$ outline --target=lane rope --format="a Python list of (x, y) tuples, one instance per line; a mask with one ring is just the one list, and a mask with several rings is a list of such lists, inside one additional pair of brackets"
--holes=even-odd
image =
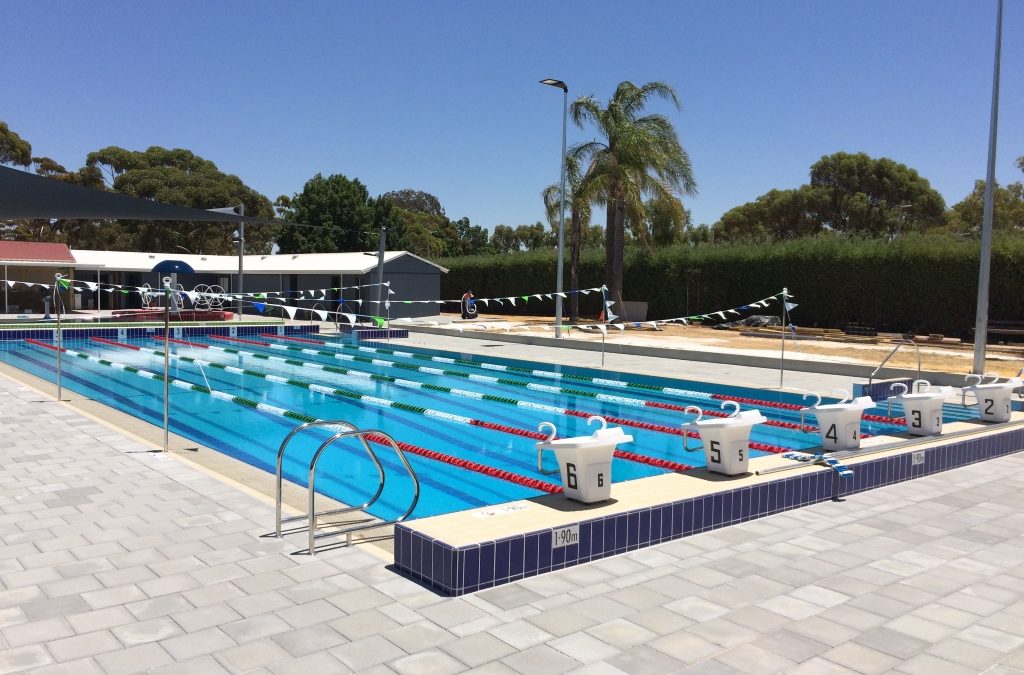
[[(554, 494), (562, 491), (562, 487), (554, 484), (474, 462), (410, 444), (396, 441), (402, 450), (413, 454), (497, 478), (526, 487)], [(192, 383), (178, 378), (168, 377), (168, 384), (181, 389), (202, 393), (212, 397), (272, 415), (283, 417), (302, 423), (324, 421), (307, 414), (261, 403)], [(80, 358), (148, 379), (163, 381), (164, 375), (128, 365), (93, 356), (67, 348), (61, 348), (27, 337), (25, 343)], [(384, 439), (376, 436), (375, 442), (382, 443)]]
[[(547, 436), (539, 432), (400, 402), (293, 378), (287, 378), (274, 374), (171, 353), (170, 357), (188, 363), (193, 363), (237, 374), (259, 378), (280, 384), (298, 387), (319, 393), (345, 399), (356, 400), (379, 407), (397, 409), (456, 424), (470, 425), (538, 441), (546, 440)], [(694, 466), (635, 453), (624, 453), (621, 458), (636, 462), (679, 471), (691, 470)], [(160, 357), (164, 356), (163, 351), (134, 346), (101, 338), (94, 338), (97, 342), (117, 347), (125, 347)], [(454, 392), (447, 387), (429, 386), (429, 390)], [(366, 378), (394, 382), (395, 378), (378, 376)], [(473, 398), (482, 398), (488, 400), (498, 400), (488, 395), (474, 395)], [(561, 409), (550, 407), (550, 412), (565, 414)], [(346, 374), (342, 368), (334, 368), (333, 373)], [(413, 385), (423, 384), (410, 381), (405, 381)], [(303, 362), (293, 362), (288, 365), (298, 365)]]
[[(282, 351), (291, 351), (352, 362), (366, 363), (380, 367), (403, 369), (437, 376), (448, 375), (481, 382), (510, 385), (551, 394), (570, 395), (587, 398), (609, 403), (641, 408), (650, 407), (685, 412), (685, 406), (674, 404), (651, 401), (630, 397), (599, 393), (556, 386), (451, 370), (412, 365), (385, 359), (379, 359), (286, 345), (279, 345), (267, 342), (220, 336), (207, 336), (211, 339), (251, 345)], [(780, 420), (768, 420), (767, 426), (784, 428), (808, 433), (818, 431), (816, 427), (801, 425), (797, 423)], [(703, 415), (711, 417), (728, 417), (728, 413), (714, 410), (704, 410)], [(542, 406), (545, 404), (516, 401), (522, 407)], [(549, 412), (562, 410), (548, 406), (547, 408), (534, 408)], [(213, 346), (216, 350), (225, 348)]]

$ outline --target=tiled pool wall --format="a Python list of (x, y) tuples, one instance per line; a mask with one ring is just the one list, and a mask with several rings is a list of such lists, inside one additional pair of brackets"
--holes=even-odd
[(402, 339), (408, 338), (409, 334), (408, 329), (385, 328), (379, 329), (361, 329), (346, 325), (340, 326), (340, 332), (349, 336), (351, 342), (359, 342), (375, 340)]
[[(176, 338), (212, 335), (236, 337), (255, 336), (261, 333), (273, 332), (279, 335), (299, 335), (319, 332), (319, 325), (269, 325), (265, 324), (178, 326), (172, 324), (170, 336)], [(163, 337), (164, 331), (163, 326), (155, 327), (150, 325), (134, 327), (104, 327), (96, 326), (81, 328), (73, 328), (61, 327), (62, 339), (70, 340), (97, 337), (108, 339), (124, 339), (154, 337)], [(56, 340), (56, 327), (48, 328), (12, 329), (0, 329), (0, 342), (26, 339), (30, 338), (39, 340), (52, 341)]]
[(1014, 428), (1004, 432), (852, 464), (854, 475), (846, 479), (826, 468), (748, 486), (578, 523), (578, 542), (556, 547), (553, 534), (563, 528), (543, 530), (457, 548), (423, 535), (404, 524), (396, 525), (394, 562), (397, 569), (446, 595), (459, 595), (742, 522), (908, 480), (1020, 451), (1024, 446), (1024, 429)]
[(913, 380), (912, 378), (896, 378), (870, 384), (856, 383), (853, 384), (853, 397), (865, 396), (869, 396), (876, 402), (882, 402), (895, 394), (891, 389), (891, 385), (899, 383), (904, 384), (910, 390)]

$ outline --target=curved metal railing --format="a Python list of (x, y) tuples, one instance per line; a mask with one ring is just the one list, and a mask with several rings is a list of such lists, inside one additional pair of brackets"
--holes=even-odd
[(903, 338), (874, 370), (869, 377), (868, 387), (870, 387), (874, 377), (882, 368), (897, 352), (901, 347), (907, 344), (913, 345), (915, 349), (917, 360), (917, 380), (921, 379), (921, 365), (920, 350), (915, 340)]
[[(308, 521), (308, 555), (315, 555), (315, 540), (326, 537), (346, 535), (346, 544), (351, 546), (352, 534), (357, 531), (391, 525), (403, 521), (411, 514), (418, 502), (420, 491), (419, 481), (403, 450), (391, 436), (379, 430), (361, 430), (349, 423), (341, 420), (329, 421), (324, 420), (302, 424), (294, 428), (281, 443), (276, 460), (275, 535), (281, 538), (283, 522)], [(315, 485), (317, 464), (323, 454), (332, 444), (347, 438), (357, 438), (377, 469), (379, 481), (374, 494), (362, 504), (317, 513), (315, 505)], [(375, 441), (388, 445), (393, 449), (413, 482), (413, 497), (407, 510), (395, 519), (356, 525), (326, 532), (316, 533), (319, 521), (323, 517), (349, 512), (362, 511), (373, 505), (380, 497), (385, 487), (386, 475), (383, 465), (368, 441), (371, 435)], [(332, 428), (337, 431), (319, 446), (310, 460), (308, 478), (307, 513), (287, 518), (282, 518), (283, 459), (286, 448), (292, 439), (302, 431), (317, 427)]]

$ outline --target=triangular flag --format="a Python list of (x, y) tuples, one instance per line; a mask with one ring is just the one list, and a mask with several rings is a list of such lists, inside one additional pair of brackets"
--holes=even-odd
[(785, 302), (784, 304), (787, 311), (790, 311), (795, 308), (799, 305), (795, 303)]
[(326, 310), (321, 310), (317, 309), (312, 312), (317, 315), (320, 321), (326, 321), (328, 314)]
[(374, 316), (372, 318), (375, 323), (377, 328), (383, 328), (385, 321), (386, 320), (382, 317)]
[(262, 303), (257, 302), (253, 303), (253, 305), (257, 310), (260, 314), (264, 313), (265, 307), (266, 307), (266, 303)]
[(293, 306), (285, 305), (280, 305), (281, 309), (286, 313), (289, 319), (294, 319), (297, 307)]

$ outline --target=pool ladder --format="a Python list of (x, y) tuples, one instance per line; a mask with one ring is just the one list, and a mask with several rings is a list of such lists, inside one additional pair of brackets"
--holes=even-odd
[[(316, 541), (324, 538), (346, 535), (346, 545), (351, 546), (353, 533), (395, 524), (404, 520), (412, 513), (419, 499), (420, 487), (418, 479), (404, 452), (390, 435), (378, 430), (358, 429), (348, 422), (337, 420), (304, 423), (296, 427), (285, 437), (279, 448), (276, 461), (276, 511), (275, 536), (282, 537), (282, 525), (289, 522), (308, 521), (308, 556), (316, 553)], [(317, 513), (315, 503), (316, 496), (315, 485), (317, 463), (326, 450), (337, 442), (349, 438), (358, 439), (377, 469), (379, 481), (376, 491), (367, 501), (358, 506), (351, 506)], [(412, 480), (413, 492), (411, 503), (405, 512), (393, 520), (357, 524), (346, 527), (329, 524), (321, 525), (319, 520), (327, 516), (350, 512), (363, 511), (373, 505), (383, 493), (386, 476), (382, 463), (368, 440), (371, 435), (376, 442), (390, 446), (395, 452)], [(326, 428), (336, 432), (322, 443), (314, 453), (308, 466), (308, 509), (305, 514), (284, 518), (282, 512), (283, 477), (282, 472), (283, 459), (286, 448), (291, 440), (302, 431), (318, 427)], [(317, 527), (332, 528), (328, 531), (317, 532)]]

